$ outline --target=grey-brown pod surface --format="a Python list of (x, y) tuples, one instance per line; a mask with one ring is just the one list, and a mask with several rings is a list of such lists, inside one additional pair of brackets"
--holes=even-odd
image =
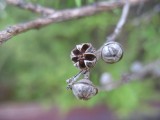
[(116, 42), (110, 42), (106, 43), (103, 47), (101, 51), (101, 56), (102, 60), (103, 60), (107, 63), (112, 63), (110, 64), (115, 63), (119, 61), (120, 61), (123, 56), (123, 50), (120, 44)]
[(98, 90), (93, 84), (90, 80), (86, 79), (82, 79), (72, 85), (72, 91), (74, 95), (75, 95), (77, 99), (86, 100), (87, 100), (91, 98), (97, 94), (98, 92)]
[(87, 69), (89, 69), (95, 66), (97, 59), (95, 53), (94, 55), (95, 49), (90, 43), (81, 43), (83, 44), (76, 45), (76, 46), (71, 52), (71, 56), (70, 54), (71, 59), (76, 67), (82, 70)]

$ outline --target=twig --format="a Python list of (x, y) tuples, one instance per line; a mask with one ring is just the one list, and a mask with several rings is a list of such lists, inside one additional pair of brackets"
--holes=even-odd
[(130, 4), (129, 0), (126, 0), (125, 4), (123, 8), (121, 17), (120, 18), (114, 31), (108, 38), (107, 36), (107, 42), (111, 41), (115, 41), (115, 40), (120, 33), (122, 29), (122, 27), (123, 27), (125, 23), (129, 12)]
[(125, 0), (125, 2), (122, 12), (122, 14), (119, 20), (113, 33), (107, 37), (107, 39), (105, 43), (97, 50), (95, 54), (96, 54), (97, 59), (99, 59), (101, 56), (101, 51), (106, 42), (115, 41), (115, 40), (121, 31), (124, 24), (125, 24), (129, 11), (130, 7), (130, 3), (129, 0)]
[(77, 18), (93, 15), (93, 14), (113, 9), (123, 4), (122, 2), (106, 2), (105, 4), (101, 4), (97, 3), (96, 5), (91, 5), (79, 8), (64, 10), (54, 12), (54, 14), (52, 14), (46, 17), (36, 19), (25, 23), (14, 25), (10, 27), (9, 26), (6, 30), (0, 31), (0, 44), (1, 44), (12, 37), (29, 30), (34, 29), (38, 29), (45, 26), (50, 24), (53, 23), (64, 21)]
[(156, 60), (158, 61), (154, 61), (154, 62), (144, 66), (136, 72), (136, 71), (128, 73), (127, 72), (124, 76), (123, 74), (122, 77), (120, 80), (116, 80), (109, 83), (103, 86), (100, 86), (99, 89), (101, 91), (109, 91), (115, 89), (131, 82), (134, 81), (142, 80), (146, 78), (160, 78), (160, 60)]
[(54, 13), (56, 11), (54, 9), (43, 7), (37, 4), (27, 3), (23, 0), (6, 0), (7, 3), (12, 5), (17, 6), (23, 9), (30, 10), (30, 11), (44, 15), (49, 15)]

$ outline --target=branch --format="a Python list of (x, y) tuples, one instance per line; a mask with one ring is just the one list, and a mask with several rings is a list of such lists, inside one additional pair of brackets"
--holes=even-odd
[(50, 8), (46, 8), (41, 6), (37, 4), (27, 3), (23, 0), (6, 0), (7, 3), (21, 8), (24, 9), (28, 10), (32, 12), (38, 13), (44, 15), (49, 15), (54, 13), (56, 11)]
[[(158, 61), (154, 61), (154, 62), (144, 66), (140, 65), (142, 64), (138, 65), (138, 69), (136, 68), (137, 69), (133, 70), (130, 72), (123, 75), (122, 75), (121, 79), (116, 81), (112, 80), (111, 76), (104, 78), (106, 77), (103, 77), (103, 81), (106, 81), (104, 82), (103, 82), (101, 86), (100, 85), (99, 90), (104, 91), (110, 91), (117, 88), (122, 86), (123, 85), (127, 84), (133, 81), (143, 80), (143, 79), (151, 77), (149, 78), (160, 78), (160, 60), (156, 60)], [(133, 64), (132, 67), (135, 67)], [(137, 67), (137, 65), (135, 66)]]
[[(6, 29), (2, 31), (0, 31), (0, 44), (1, 44), (9, 39), (10, 39), (15, 36), (22, 33), (32, 29), (38, 29), (50, 24), (53, 23), (65, 21), (77, 18), (80, 18), (93, 15), (97, 13), (98, 13), (106, 11), (111, 10), (118, 7), (123, 5), (125, 3), (122, 1), (118, 1), (120, 2), (114, 1), (110, 2), (99, 2), (92, 5), (90, 5), (79, 8), (56, 11), (52, 14), (44, 18), (39, 18), (28, 22), (15, 25), (11, 26)], [(131, 4), (133, 5), (138, 3), (140, 1), (138, 0), (131, 0)], [(144, 0), (142, 1), (146, 1), (148, 0)]]

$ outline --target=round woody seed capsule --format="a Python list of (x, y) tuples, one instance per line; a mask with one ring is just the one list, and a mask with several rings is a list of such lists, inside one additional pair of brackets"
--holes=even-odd
[(122, 48), (120, 44), (116, 42), (109, 42), (107, 43), (103, 46), (103, 47), (101, 51), (101, 58), (107, 63), (112, 63), (110, 64), (115, 63), (119, 61), (120, 61), (123, 56), (123, 52)]
[(72, 91), (74, 95), (75, 95), (77, 99), (86, 100), (87, 100), (91, 98), (97, 94), (98, 93), (98, 89), (94, 86), (90, 80), (86, 79), (82, 79), (72, 85)]

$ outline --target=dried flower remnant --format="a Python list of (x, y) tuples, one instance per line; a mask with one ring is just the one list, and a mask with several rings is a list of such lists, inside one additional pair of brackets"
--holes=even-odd
[(82, 70), (84, 69), (88, 70), (93, 67), (94, 67), (94, 66), (96, 63), (97, 59), (95, 53), (94, 55), (95, 49), (90, 43), (82, 43), (84, 44), (76, 45), (76, 46), (71, 52), (71, 59), (76, 67)]

